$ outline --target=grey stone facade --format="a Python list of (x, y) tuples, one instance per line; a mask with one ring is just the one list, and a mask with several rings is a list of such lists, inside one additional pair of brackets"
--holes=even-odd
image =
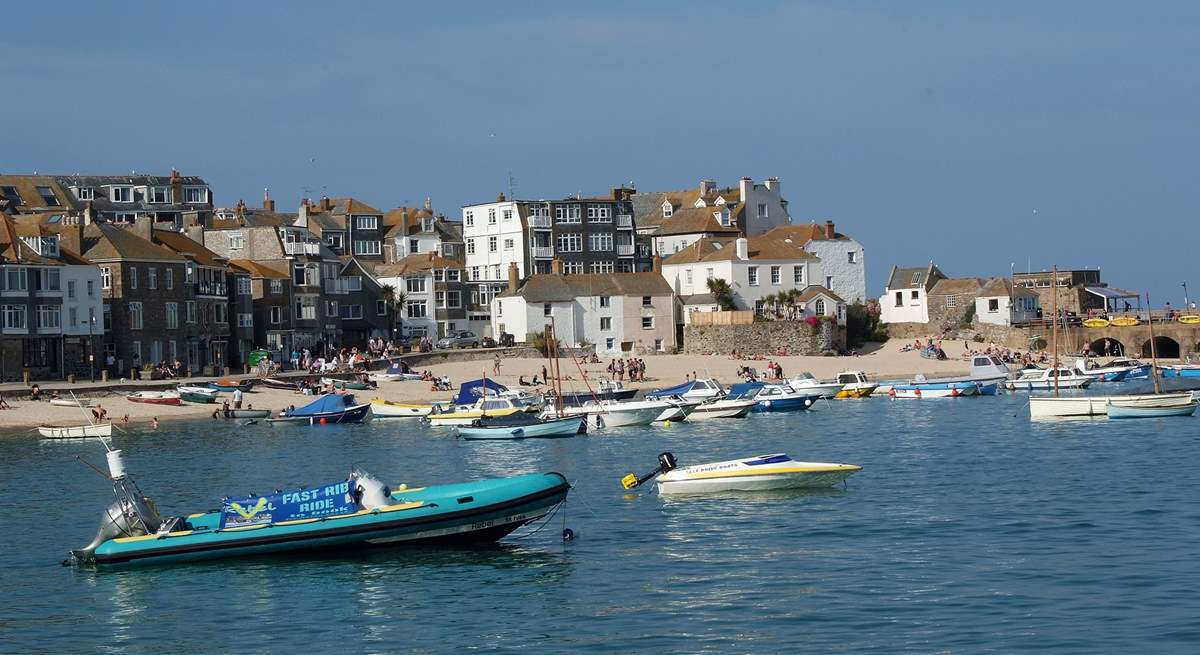
[(818, 355), (839, 351), (845, 345), (845, 330), (828, 321), (821, 321), (816, 328), (803, 321), (767, 321), (740, 325), (714, 326), (699, 326), (689, 325), (684, 328), (683, 353), (690, 354), (724, 356), (735, 350), (743, 354), (761, 354), (768, 357), (785, 347), (790, 355)]

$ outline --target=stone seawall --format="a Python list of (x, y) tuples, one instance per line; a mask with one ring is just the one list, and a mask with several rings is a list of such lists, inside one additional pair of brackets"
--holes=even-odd
[(726, 355), (736, 349), (739, 353), (754, 354), (772, 354), (785, 347), (791, 355), (819, 355), (841, 349), (845, 341), (845, 329), (823, 320), (816, 329), (803, 321), (767, 321), (741, 325), (707, 326), (685, 326), (684, 331), (684, 354), (717, 354)]

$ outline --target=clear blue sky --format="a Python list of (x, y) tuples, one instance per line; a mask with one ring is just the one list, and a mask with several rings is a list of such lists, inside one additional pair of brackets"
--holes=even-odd
[(0, 64), (4, 87), (0, 172), (166, 172), (173, 166), (211, 182), (219, 204), (257, 203), (265, 186), (288, 209), (303, 195), (353, 195), (384, 209), (432, 197), (435, 207), (456, 218), (462, 204), (491, 198), (506, 188), (510, 170), (521, 196), (552, 197), (633, 181), (644, 190), (684, 188), (707, 176), (729, 184), (741, 176), (780, 176), (795, 221), (831, 219), (866, 246), (870, 293), (880, 293), (890, 265), (935, 261), (950, 275), (1006, 275), (1011, 267), (1102, 267), (1110, 284), (1155, 293), (1154, 304), (1182, 302), (1181, 281), (1195, 282), (1198, 228), (1196, 152), (1200, 151), (1200, 41), (1194, 36), (1200, 5), (1193, 3), (1026, 2), (1021, 3), (897, 2), (731, 3), (543, 3), (348, 3), (19, 3), (6, 7)]

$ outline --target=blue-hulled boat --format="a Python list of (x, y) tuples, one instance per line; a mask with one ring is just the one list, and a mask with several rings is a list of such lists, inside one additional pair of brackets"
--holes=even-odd
[(1200, 377), (1200, 365), (1194, 364), (1183, 364), (1185, 365), (1163, 366), (1158, 366), (1161, 373), (1164, 378), (1182, 377)]
[(532, 438), (549, 438), (568, 437), (586, 433), (586, 415), (554, 418), (539, 418), (536, 414), (526, 413), (520, 413), (511, 415), (476, 419), (472, 424), (454, 428), (460, 437), (470, 440), (512, 440)]
[[(972, 396), (980, 394), (980, 383), (971, 381), (957, 382), (936, 382), (922, 381), (918, 379), (905, 384), (894, 384), (889, 394), (892, 398), (939, 398)], [(991, 389), (993, 396), (995, 392), (995, 383), (991, 383)]]
[(521, 526), (545, 516), (568, 496), (569, 484), (560, 473), (540, 473), (410, 489), (403, 485), (394, 491), (372, 477), (356, 470), (346, 480), (259, 496), (223, 499), (221, 510), (163, 518), (124, 470), (120, 450), (107, 454), (116, 501), (104, 514), (98, 534), (87, 547), (70, 552), (75, 563), (101, 565), (174, 563), (209, 558), (245, 556), (292, 551), (344, 551), (366, 547), (426, 543), (471, 543), (496, 541)]
[(371, 403), (355, 404), (353, 394), (325, 394), (304, 407), (285, 410), (276, 417), (266, 419), (272, 423), (332, 424), (349, 423), (361, 423), (371, 418)]
[(782, 384), (764, 384), (755, 397), (759, 401), (753, 411), (758, 412), (780, 412), (801, 411), (810, 408), (821, 396), (817, 393), (806, 393), (797, 391), (787, 383)]

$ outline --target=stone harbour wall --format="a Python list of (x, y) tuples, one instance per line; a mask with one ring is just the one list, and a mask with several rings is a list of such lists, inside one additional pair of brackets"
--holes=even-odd
[(845, 329), (831, 322), (823, 321), (815, 328), (802, 321), (768, 321), (739, 325), (705, 326), (688, 325), (684, 329), (683, 352), (687, 354), (727, 355), (736, 349), (739, 353), (772, 355), (783, 346), (791, 355), (820, 355), (842, 349), (845, 343)]

